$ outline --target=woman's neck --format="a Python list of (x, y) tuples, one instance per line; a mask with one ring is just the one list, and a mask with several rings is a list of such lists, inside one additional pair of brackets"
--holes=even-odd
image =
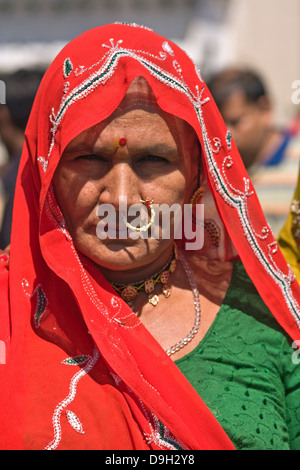
[(157, 273), (164, 269), (164, 268), (172, 258), (174, 249), (172, 244), (170, 248), (162, 253), (147, 256), (143, 257), (139, 260), (132, 260), (131, 266), (121, 267), (119, 266), (115, 269), (108, 269), (98, 265), (98, 268), (106, 279), (111, 283), (123, 284), (128, 285), (152, 278)]

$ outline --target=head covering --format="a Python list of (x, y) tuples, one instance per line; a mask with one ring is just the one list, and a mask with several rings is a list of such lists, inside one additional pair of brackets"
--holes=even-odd
[(292, 268), (295, 275), (299, 283), (300, 277), (300, 171), (299, 171), (297, 183), (293, 199), (291, 202), (290, 210), (286, 221), (279, 234), (278, 243), (282, 252), (283, 252), (285, 258), (289, 264)]
[(114, 24), (93, 29), (75, 39), (63, 49), (45, 74), (36, 98), (26, 132), (26, 138), (17, 183), (13, 222), (9, 272), (3, 266), (0, 272), (1, 290), (1, 333), (6, 349), (6, 365), (1, 365), (0, 430), (0, 444), (2, 448), (93, 449), (232, 449), (233, 445), (214, 416), (165, 352), (90, 261), (77, 253), (55, 199), (51, 183), (54, 172), (64, 148), (75, 136), (111, 115), (123, 98), (130, 83), (138, 76), (144, 77), (152, 89), (160, 108), (188, 122), (198, 135), (202, 150), (203, 167), (207, 178), (205, 199), (206, 227), (217, 227), (217, 242), (205, 244), (201, 253), (212, 258), (230, 259), (238, 254), (261, 295), (279, 322), (291, 337), (299, 336), (300, 302), (299, 288), (267, 225), (251, 183), (246, 173), (236, 148), (195, 65), (179, 47), (148, 29), (134, 25)]

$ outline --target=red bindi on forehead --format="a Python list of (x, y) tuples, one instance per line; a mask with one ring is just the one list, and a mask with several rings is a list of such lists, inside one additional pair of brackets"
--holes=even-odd
[(121, 146), (125, 146), (127, 142), (127, 141), (125, 137), (121, 137), (119, 140), (119, 145)]

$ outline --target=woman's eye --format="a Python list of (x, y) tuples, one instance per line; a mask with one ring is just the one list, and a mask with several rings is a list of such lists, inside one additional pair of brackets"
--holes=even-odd
[(142, 157), (138, 160), (141, 162), (145, 161), (146, 162), (155, 162), (168, 163), (168, 160), (163, 157), (152, 155), (146, 155)]
[(78, 160), (83, 160), (100, 161), (104, 161), (104, 158), (100, 155), (92, 154), (88, 154), (86, 155), (82, 155), (75, 158)]

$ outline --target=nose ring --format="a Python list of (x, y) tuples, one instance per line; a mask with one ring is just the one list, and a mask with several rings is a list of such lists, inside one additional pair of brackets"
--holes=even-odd
[(153, 223), (155, 219), (155, 212), (152, 206), (153, 202), (153, 200), (151, 200), (148, 198), (145, 199), (147, 200), (142, 200), (141, 198), (140, 202), (145, 205), (149, 210), (150, 208), (150, 221), (145, 225), (141, 227), (136, 227), (132, 226), (129, 222), (127, 222), (125, 218), (124, 221), (126, 224), (127, 228), (131, 229), (131, 230), (139, 232), (143, 232), (149, 229)]

